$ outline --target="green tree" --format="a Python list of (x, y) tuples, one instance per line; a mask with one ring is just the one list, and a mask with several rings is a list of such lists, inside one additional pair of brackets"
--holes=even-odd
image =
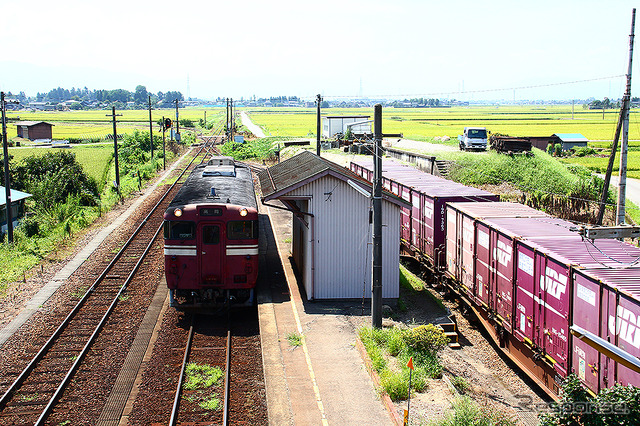
[(148, 97), (149, 95), (145, 86), (139, 85), (138, 85), (135, 90), (134, 96), (134, 102), (138, 105), (146, 104), (148, 101)]

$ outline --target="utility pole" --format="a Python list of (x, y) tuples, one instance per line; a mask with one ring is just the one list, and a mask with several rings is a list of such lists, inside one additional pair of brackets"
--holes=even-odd
[(3, 145), (4, 167), (4, 175), (6, 199), (7, 236), (9, 243), (13, 243), (13, 220), (11, 206), (12, 208), (11, 195), (11, 189), (9, 171), (8, 144), (6, 126), (6, 112), (5, 93), (0, 91), (0, 98), (2, 118), (2, 135)]
[(151, 161), (153, 162), (154, 149), (153, 138), (152, 122), (151, 101), (151, 96), (149, 95), (148, 99), (149, 119), (150, 136), (151, 156)]
[[(633, 50), (635, 19), (635, 15), (636, 9), (634, 8), (632, 12), (632, 24), (629, 44), (630, 44), (629, 64), (627, 78), (627, 84), (625, 93), (622, 99), (622, 104), (610, 155), (607, 170), (605, 175), (603, 188), (598, 213), (596, 220), (596, 225), (602, 225), (610, 183), (618, 143), (626, 115), (628, 127), (628, 110), (631, 97), (631, 70)], [(626, 190), (626, 154), (625, 156), (624, 170), (625, 178), (625, 192)], [(622, 183), (622, 156), (621, 154), (620, 183)], [(619, 183), (619, 191), (621, 186)]]
[(176, 141), (180, 142), (181, 140), (179, 129), (179, 99), (177, 99), (175, 100), (176, 106)]
[(230, 98), (230, 124), (230, 141), (233, 141), (234, 133), (234, 119), (233, 102), (233, 98)]
[(317, 156), (320, 156), (321, 150), (321, 106), (322, 98), (320, 94), (318, 94), (317, 97), (316, 101), (317, 105), (317, 148), (316, 150)]
[(162, 122), (162, 133), (163, 153), (163, 170), (166, 170), (166, 158), (165, 139), (165, 132), (166, 128), (165, 123), (166, 123), (165, 118), (163, 115)]
[(374, 107), (374, 168), (373, 191), (373, 253), (372, 257), (373, 261), (372, 278), (372, 327), (377, 328), (382, 328), (382, 105), (377, 103)]
[(121, 114), (116, 115), (115, 110), (115, 106), (112, 106), (112, 115), (105, 115), (112, 117), (113, 128), (114, 150), (115, 166), (116, 184), (116, 188), (119, 195), (120, 193), (120, 180), (119, 174), (118, 151), (117, 138), (116, 121), (116, 117), (123, 115)]
[(626, 90), (624, 98), (627, 102), (623, 102), (623, 111), (622, 118), (623, 122), (622, 129), (622, 140), (619, 173), (618, 196), (617, 214), (616, 225), (623, 225), (625, 222), (626, 183), (627, 167), (628, 143), (629, 117), (629, 112), (631, 93), (631, 85), (632, 63), (634, 39), (635, 18), (636, 10), (634, 7), (632, 14), (632, 18), (631, 31), (629, 45), (629, 59)]
[(227, 121), (225, 121), (226, 124), (224, 129), (227, 137), (227, 143), (229, 140), (229, 98), (227, 98)]

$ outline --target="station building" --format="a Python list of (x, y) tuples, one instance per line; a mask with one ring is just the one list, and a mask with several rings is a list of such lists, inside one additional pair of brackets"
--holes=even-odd
[[(370, 222), (371, 198), (363, 194), (372, 192), (371, 184), (348, 169), (307, 151), (303, 152), (259, 173), (263, 205), (274, 205), (278, 200), (293, 213), (292, 234), (292, 257), (301, 277), (308, 300), (321, 299), (349, 299), (370, 298), (372, 285), (372, 226)], [(383, 251), (382, 280), (384, 299), (397, 299), (399, 295), (400, 225), (402, 207), (409, 207), (408, 202), (383, 189), (382, 216), (383, 227), (382, 236)]]

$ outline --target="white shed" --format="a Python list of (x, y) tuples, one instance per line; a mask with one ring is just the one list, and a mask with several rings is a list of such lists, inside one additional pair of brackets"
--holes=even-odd
[[(348, 182), (359, 186), (370, 193), (371, 184), (347, 169), (305, 150), (300, 154), (259, 173), (263, 204), (278, 199), (293, 212), (292, 249), (293, 258), (301, 274), (303, 283), (308, 299), (353, 299), (371, 296), (372, 255), (371, 251), (372, 231), (370, 220), (371, 200), (357, 191)], [(389, 192), (383, 191), (382, 215), (383, 227), (382, 239), (383, 245), (383, 299), (396, 299), (399, 295), (400, 214), (402, 206), (408, 207), (408, 203)]]
[(352, 133), (370, 135), (372, 134), (371, 127), (371, 123), (364, 123), (370, 120), (370, 116), (360, 115), (357, 116), (326, 116), (322, 117), (322, 121), (323, 127), (322, 136), (326, 138), (333, 138), (338, 133), (346, 134), (347, 129), (347, 125), (355, 123), (362, 123), (351, 126)]

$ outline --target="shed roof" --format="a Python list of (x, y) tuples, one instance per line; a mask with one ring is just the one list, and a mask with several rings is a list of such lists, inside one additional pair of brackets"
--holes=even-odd
[(47, 122), (41, 121), (18, 121), (14, 123), (17, 126), (26, 126), (28, 127), (33, 126), (39, 124), (46, 124), (51, 126), (55, 126), (52, 124)]
[[(12, 206), (14, 202), (22, 200), (32, 196), (31, 194), (30, 194), (12, 189), (11, 192), (11, 196)], [(6, 190), (4, 186), (0, 186), (0, 206), (5, 206), (6, 204)]]
[[(326, 175), (330, 175), (344, 181), (352, 180), (362, 187), (371, 191), (372, 185), (367, 181), (353, 172), (339, 165), (308, 151), (304, 151), (299, 154), (258, 173), (262, 195), (262, 201), (265, 202), (283, 195), (292, 190)], [(383, 198), (400, 205), (410, 205), (406, 202), (389, 191), (383, 190)]]
[(557, 133), (551, 136), (553, 136), (558, 137), (561, 141), (566, 142), (588, 142), (587, 138), (581, 134), (577, 133)]

